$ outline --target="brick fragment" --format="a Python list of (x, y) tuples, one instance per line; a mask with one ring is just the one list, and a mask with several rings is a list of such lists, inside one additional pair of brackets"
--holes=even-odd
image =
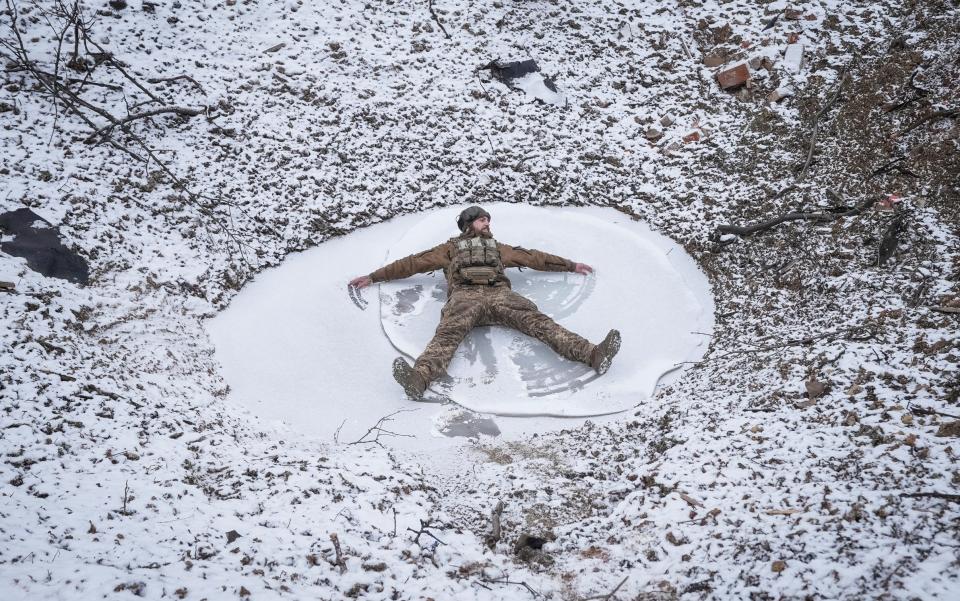
[(716, 78), (720, 86), (724, 90), (734, 89), (743, 85), (747, 82), (750, 76), (749, 66), (745, 63), (741, 63), (728, 69), (724, 70), (717, 74)]

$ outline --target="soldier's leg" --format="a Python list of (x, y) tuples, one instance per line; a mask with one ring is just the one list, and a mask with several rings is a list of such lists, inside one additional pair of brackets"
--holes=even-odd
[(577, 334), (568, 330), (540, 311), (532, 301), (510, 290), (505, 290), (500, 298), (490, 308), (497, 322), (520, 331), (545, 343), (563, 357), (590, 365), (595, 345)]
[(479, 299), (470, 294), (456, 293), (446, 304), (442, 312), (440, 322), (433, 337), (416, 361), (414, 368), (424, 379), (427, 383), (445, 374), (447, 368), (460, 344), (467, 335), (477, 324), (483, 313), (483, 307)]

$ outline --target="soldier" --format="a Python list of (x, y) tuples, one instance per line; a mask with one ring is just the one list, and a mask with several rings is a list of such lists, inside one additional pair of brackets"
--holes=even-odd
[(460, 213), (457, 220), (460, 235), (421, 253), (399, 259), (369, 274), (352, 279), (350, 286), (362, 288), (376, 282), (394, 280), (442, 269), (448, 284), (448, 296), (435, 335), (412, 367), (400, 356), (393, 362), (393, 376), (411, 399), (419, 400), (430, 382), (444, 374), (460, 343), (474, 326), (499, 325), (513, 328), (544, 342), (562, 356), (589, 365), (599, 374), (606, 373), (621, 344), (620, 333), (614, 329), (597, 345), (566, 329), (541, 312), (533, 302), (511, 290), (511, 283), (504, 273), (505, 268), (526, 267), (543, 271), (570, 271), (585, 275), (593, 271), (592, 267), (543, 252), (497, 242), (491, 235), (489, 213), (477, 206), (471, 206)]

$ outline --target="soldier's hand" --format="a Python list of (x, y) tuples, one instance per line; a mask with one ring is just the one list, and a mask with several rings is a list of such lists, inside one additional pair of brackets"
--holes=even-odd
[(576, 263), (575, 268), (575, 272), (583, 275), (587, 275), (593, 272), (593, 268), (589, 265), (582, 263)]
[(349, 285), (359, 289), (360, 288), (365, 288), (373, 283), (372, 279), (368, 276), (359, 276), (350, 281)]

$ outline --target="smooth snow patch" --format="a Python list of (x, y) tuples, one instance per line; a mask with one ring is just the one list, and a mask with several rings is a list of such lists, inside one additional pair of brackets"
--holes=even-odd
[[(511, 368), (487, 383), (495, 388), (511, 387), (509, 396), (483, 395), (480, 387), (453, 389), (452, 398), (479, 413), (454, 405), (409, 402), (391, 375), (391, 360), (399, 353), (383, 333), (400, 325), (381, 320), (381, 310), (390, 315), (390, 291), (423, 286), (415, 308), (407, 313), (410, 330), (406, 337), (391, 332), (394, 341), (412, 355), (418, 354), (436, 325), (445, 293), (441, 274), (423, 275), (363, 291), (364, 309), (351, 301), (346, 284), (351, 278), (368, 272), (403, 253), (421, 251), (454, 236), (457, 208), (401, 217), (326, 242), (314, 249), (289, 256), (280, 267), (259, 274), (208, 327), (233, 401), (276, 424), (328, 440), (357, 441), (382, 417), (400, 411), (382, 426), (404, 438), (381, 433), (380, 443), (416, 449), (442, 448), (466, 439), (447, 437), (499, 434), (506, 439), (577, 426), (585, 420), (548, 416), (595, 415), (624, 410), (650, 397), (658, 378), (682, 362), (699, 358), (706, 348), (704, 333), (712, 331), (713, 303), (705, 276), (680, 246), (612, 208), (541, 208), (504, 204), (487, 206), (493, 215), (492, 232), (502, 242), (543, 250), (595, 266), (595, 276), (509, 270), (515, 290), (530, 297), (565, 326), (596, 342), (613, 326), (624, 332), (623, 348), (606, 376), (585, 383), (579, 390), (538, 397), (516, 397), (521, 382)], [(498, 365), (512, 365), (512, 352), (537, 354), (538, 342), (504, 328), (478, 328), (463, 345), (449, 370), (454, 374), (470, 372), (467, 349), (483, 336), (483, 344), (499, 353)], [(549, 352), (541, 361), (581, 369)], [(515, 414), (537, 414), (541, 417), (508, 417), (487, 415), (493, 411)]]

